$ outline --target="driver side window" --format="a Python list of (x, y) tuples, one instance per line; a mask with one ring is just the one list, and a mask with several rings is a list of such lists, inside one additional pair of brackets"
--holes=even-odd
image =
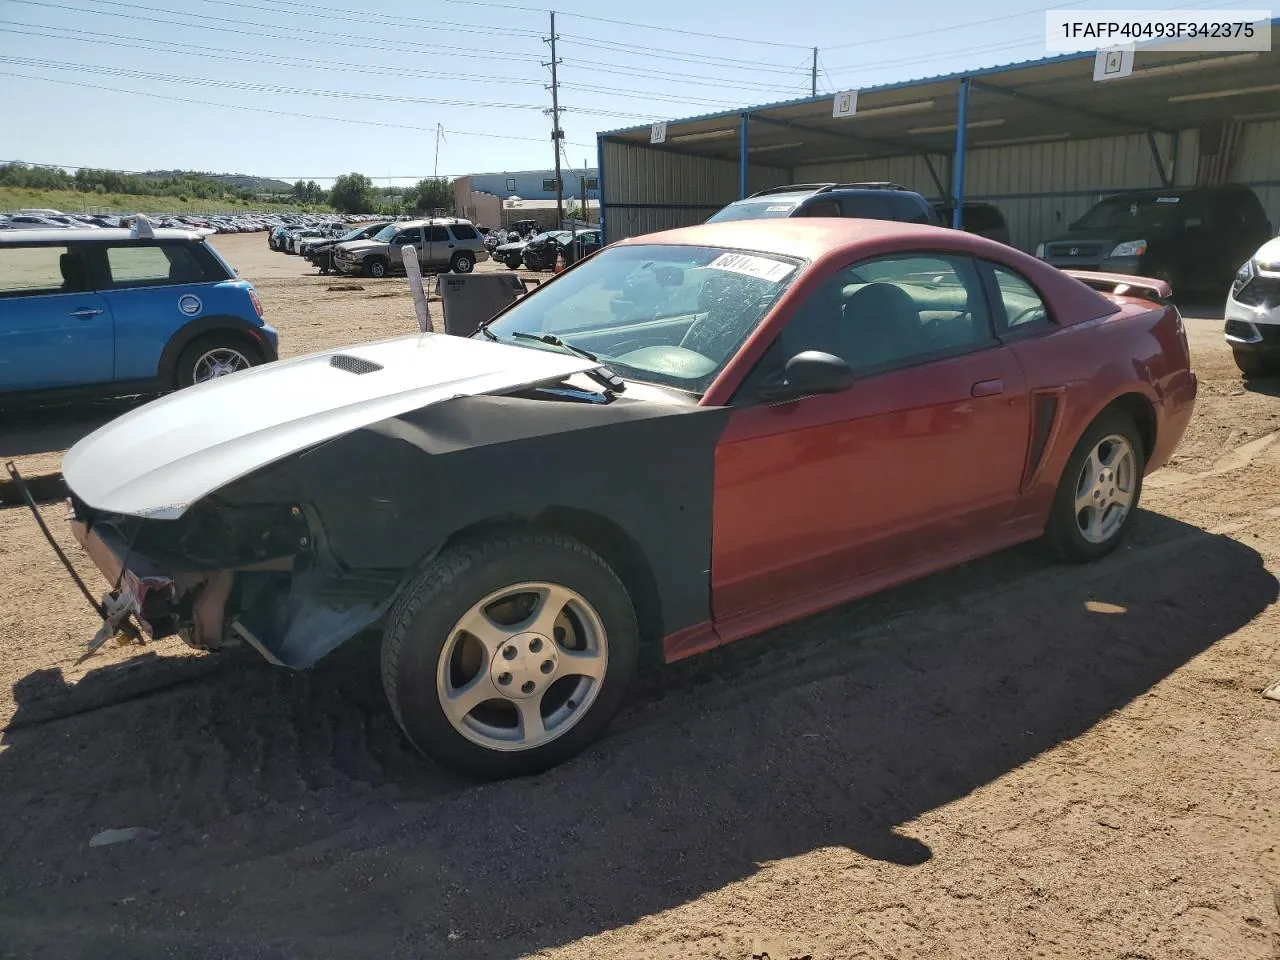
[(871, 375), (995, 344), (991, 317), (976, 266), (968, 258), (929, 253), (896, 255), (863, 262), (844, 270), (820, 286), (797, 308), (778, 338), (743, 384), (742, 397), (754, 397), (761, 386), (781, 376), (786, 361), (804, 351), (821, 351), (841, 358), (858, 374)]
[(839, 356), (857, 373), (909, 364), (935, 354), (973, 347), (992, 340), (990, 319), (976, 269), (968, 259), (931, 255), (902, 255), (865, 262), (845, 270), (819, 288), (794, 315), (781, 335), (783, 352), (789, 357), (806, 350), (817, 350)]

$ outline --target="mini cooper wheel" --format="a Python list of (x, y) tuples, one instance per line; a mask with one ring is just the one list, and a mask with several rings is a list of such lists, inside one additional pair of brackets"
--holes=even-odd
[(455, 254), (452, 259), (450, 268), (452, 272), (460, 274), (471, 273), (475, 266), (475, 260), (472, 254), (463, 252)]
[(388, 274), (388, 266), (387, 262), (380, 258), (372, 258), (366, 260), (363, 266), (363, 272), (366, 277), (375, 278), (385, 278)]
[(1085, 432), (1069, 459), (1059, 484), (1046, 530), (1048, 540), (1061, 557), (1073, 563), (1098, 559), (1114, 550), (1124, 539), (1139, 503), (1146, 455), (1138, 431), (1130, 418), (1119, 412), (1108, 412), (1099, 417)]
[(621, 582), (599, 556), (571, 538), (552, 533), (527, 533), (462, 545), (442, 555), (408, 586), (389, 617), (382, 648), (382, 677), (391, 709), (411, 742), (420, 750), (452, 768), (484, 779), (539, 773), (579, 753), (602, 731), (618, 708), (637, 667), (638, 630), (631, 600)]
[(196, 339), (183, 350), (178, 359), (175, 375), (175, 387), (182, 388), (240, 371), (263, 363), (260, 353), (238, 337), (216, 334), (211, 334)]

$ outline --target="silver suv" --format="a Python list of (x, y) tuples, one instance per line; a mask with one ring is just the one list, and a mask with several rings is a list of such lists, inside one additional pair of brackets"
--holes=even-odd
[(404, 271), (401, 249), (407, 244), (417, 248), (420, 266), (424, 272), (441, 272), (470, 273), (477, 263), (489, 259), (489, 253), (484, 247), (482, 237), (470, 221), (456, 218), (434, 218), (390, 223), (371, 238), (343, 243), (334, 248), (333, 267), (342, 273), (377, 278)]

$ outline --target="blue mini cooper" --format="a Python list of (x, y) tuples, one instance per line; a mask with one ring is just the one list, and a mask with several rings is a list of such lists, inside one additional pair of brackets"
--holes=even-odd
[(131, 229), (59, 229), (0, 232), (0, 401), (51, 399), (65, 394), (128, 395), (170, 391), (277, 359), (277, 332), (264, 322), (261, 303), (252, 285), (241, 279), (198, 232), (154, 228), (141, 216)]

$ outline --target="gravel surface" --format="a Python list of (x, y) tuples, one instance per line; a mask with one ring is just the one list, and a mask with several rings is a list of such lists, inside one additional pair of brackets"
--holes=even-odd
[[(198, 656), (175, 641), (107, 650), (81, 666), (75, 662), (97, 623), (21, 508), (0, 511), (0, 957), (561, 958), (1057, 958), (1272, 960), (1280, 955), (1280, 704), (1259, 695), (1280, 673), (1276, 572), (1280, 567), (1280, 407), (1274, 384), (1241, 384), (1214, 320), (1188, 320), (1202, 399), (1174, 464), (1149, 478), (1132, 540), (1112, 558), (1090, 567), (1057, 567), (1028, 545), (650, 674), (604, 740), (578, 760), (534, 779), (479, 786), (443, 772), (410, 752), (385, 707), (378, 679), (376, 637), (349, 645), (305, 675), (274, 669), (249, 655)], [(287, 355), (416, 329), (404, 280), (356, 281), (363, 291), (328, 291), (346, 281), (305, 275), (300, 260), (269, 252), (261, 235), (218, 237), (214, 242), (258, 289)], [(55, 476), (61, 450), (115, 407), (20, 422), (0, 434), (0, 450), (37, 478)], [(60, 536), (64, 507), (50, 500), (41, 511)], [(78, 550), (70, 552), (95, 591), (102, 586)]]

